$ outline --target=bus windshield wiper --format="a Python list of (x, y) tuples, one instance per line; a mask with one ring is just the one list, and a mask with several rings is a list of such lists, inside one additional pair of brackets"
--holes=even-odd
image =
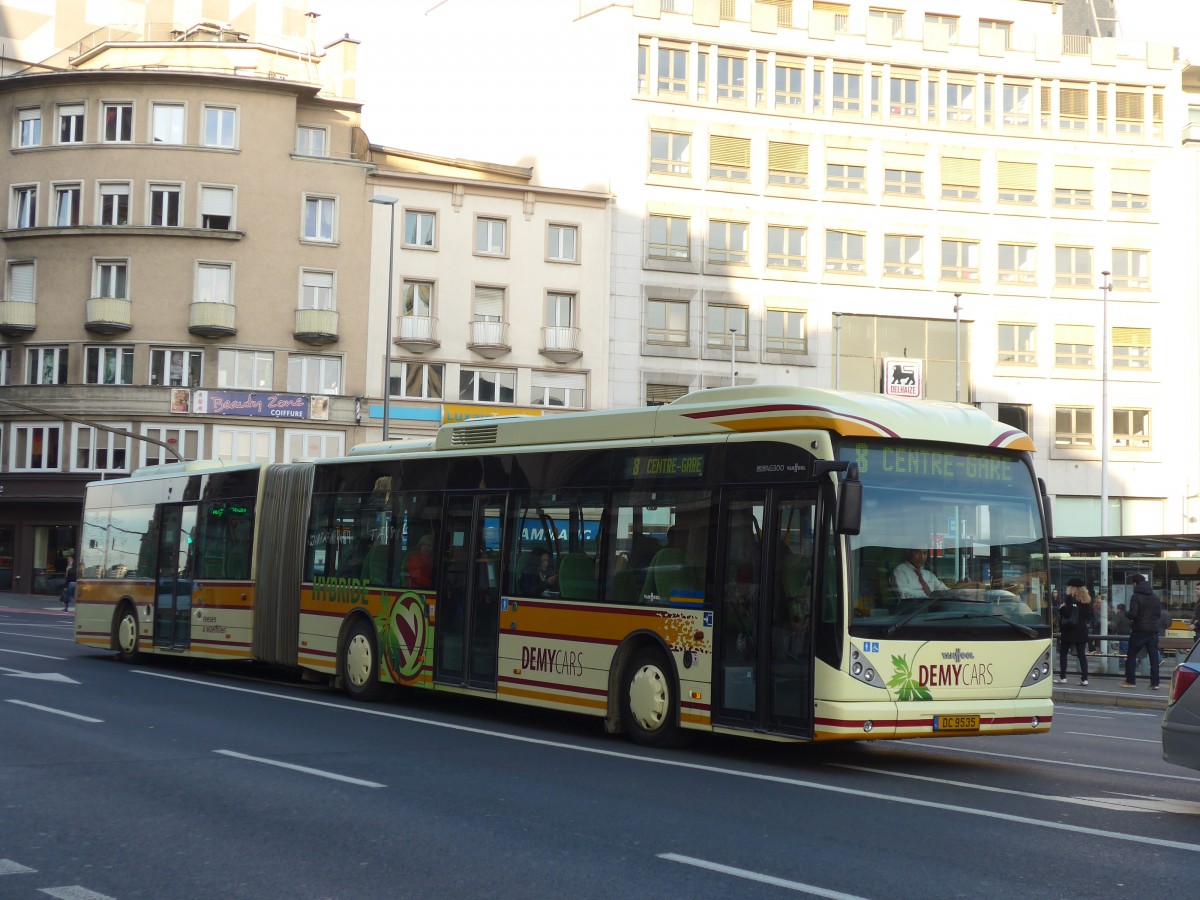
[(890, 636), (905, 626), (910, 622), (918, 615), (926, 611), (936, 602), (943, 599), (939, 594), (935, 593), (921, 601), (908, 615), (885, 630), (885, 634)]
[[(1007, 624), (1029, 637), (1036, 637), (1037, 633), (1033, 628), (1011, 619), (1004, 615), (999, 613), (988, 613), (969, 612), (961, 614), (958, 618), (995, 618)], [(955, 618), (953, 615), (946, 618)]]

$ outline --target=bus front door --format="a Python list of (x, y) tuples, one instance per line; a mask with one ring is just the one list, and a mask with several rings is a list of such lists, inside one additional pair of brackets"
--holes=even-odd
[(716, 723), (758, 731), (801, 736), (812, 736), (812, 624), (816, 491), (755, 490), (730, 493), (724, 507), (717, 576), (722, 589), (718, 602), (719, 624)]
[(156, 601), (154, 623), (154, 642), (157, 647), (180, 651), (189, 649), (192, 605), (193, 563), (193, 541), (198, 510), (195, 505), (172, 504), (161, 507), (156, 576)]
[(505, 513), (505, 497), (494, 494), (453, 495), (447, 499), (443, 521), (435, 637), (435, 679), (438, 683), (492, 690), (496, 689), (500, 587), (500, 564)]

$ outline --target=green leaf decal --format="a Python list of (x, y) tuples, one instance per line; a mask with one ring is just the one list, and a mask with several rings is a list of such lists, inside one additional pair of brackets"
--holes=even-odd
[(892, 661), (894, 668), (894, 673), (887, 683), (889, 687), (897, 690), (899, 701), (926, 700), (932, 700), (932, 695), (928, 688), (918, 682), (906, 657), (892, 655)]

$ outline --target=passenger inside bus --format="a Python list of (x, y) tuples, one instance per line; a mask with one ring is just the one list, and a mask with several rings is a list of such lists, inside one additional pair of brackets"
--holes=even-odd
[(547, 549), (540, 547), (535, 547), (526, 557), (523, 564), (524, 568), (518, 579), (518, 591), (522, 596), (533, 597), (543, 596), (547, 591), (553, 592), (558, 590), (559, 582), (559, 576), (550, 570), (551, 556)]
[(426, 533), (419, 538), (416, 547), (405, 559), (404, 566), (408, 587), (420, 589), (427, 589), (433, 587), (433, 551), (434, 543), (432, 534)]

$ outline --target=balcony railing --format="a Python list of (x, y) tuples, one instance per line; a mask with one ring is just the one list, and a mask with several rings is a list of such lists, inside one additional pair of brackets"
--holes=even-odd
[(395, 344), (411, 351), (420, 353), (440, 346), (440, 341), (437, 337), (437, 318), (430, 316), (415, 316), (408, 315), (399, 317), (398, 326), (392, 339)]
[(0, 302), (0, 334), (5, 336), (14, 337), (28, 334), (34, 331), (36, 327), (36, 303), (29, 301), (19, 301), (9, 300)]
[(469, 348), (474, 352), (486, 358), (494, 358), (509, 352), (511, 348), (508, 339), (508, 322), (471, 320), (469, 324), (470, 331)]
[(580, 329), (576, 327), (564, 326), (544, 326), (542, 330), (541, 343), (541, 354), (557, 362), (568, 362), (579, 358), (582, 354), (579, 344), (580, 340)]
[(85, 328), (91, 332), (101, 334), (116, 334), (129, 331), (132, 327), (131, 312), (131, 303), (128, 299), (107, 297), (94, 297), (87, 300)]
[(206, 337), (224, 337), (236, 334), (235, 316), (236, 308), (234, 304), (201, 301), (192, 303), (190, 307), (189, 332)]
[(338, 313), (332, 310), (318, 309), (297, 309), (295, 317), (295, 326), (294, 335), (296, 339), (313, 345), (322, 345), (335, 342), (339, 339), (338, 328)]

